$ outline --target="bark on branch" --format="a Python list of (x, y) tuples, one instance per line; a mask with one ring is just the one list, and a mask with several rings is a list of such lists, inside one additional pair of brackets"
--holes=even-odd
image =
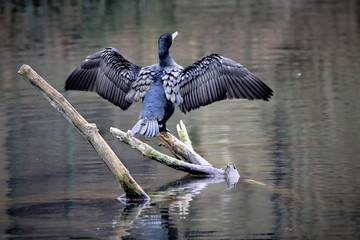
[(211, 166), (194, 164), (182, 161), (175, 158), (171, 157), (156, 150), (147, 144), (132, 136), (130, 130), (126, 133), (116, 128), (111, 128), (110, 131), (112, 135), (121, 141), (128, 144), (139, 151), (144, 155), (165, 165), (175, 169), (179, 170), (196, 175), (207, 176), (226, 176), (226, 172), (224, 170), (215, 168)]
[(90, 143), (98, 153), (118, 181), (125, 192), (127, 200), (148, 200), (149, 196), (144, 191), (136, 182), (132, 177), (129, 172), (102, 137), (99, 133), (95, 124), (91, 124), (86, 121), (59, 92), (52, 87), (29, 66), (24, 64), (21, 67), (18, 72), (26, 80), (32, 84), (36, 89), (40, 91), (56, 110), (57, 110), (70, 122), (71, 122)]
[[(240, 177), (239, 173), (234, 165), (228, 165), (225, 170), (216, 168), (209, 163), (192, 150), (192, 147), (189, 147), (168, 132), (162, 132), (157, 136), (165, 147), (166, 147), (182, 160), (177, 159), (164, 154), (154, 149), (147, 144), (132, 136), (130, 130), (126, 133), (116, 128), (111, 128), (110, 131), (112, 135), (121, 141), (131, 146), (139, 151), (144, 155), (165, 165), (172, 168), (196, 175), (203, 176), (213, 176), (225, 178), (230, 184), (235, 184)], [(189, 139), (187, 135), (182, 139)]]
[(190, 144), (190, 147), (178, 139), (168, 132), (162, 132), (156, 137), (159, 139), (163, 146), (164, 146), (168, 149), (178, 158), (184, 161), (199, 165), (210, 166), (212, 166), (208, 161), (203, 158), (193, 150), (192, 146)]

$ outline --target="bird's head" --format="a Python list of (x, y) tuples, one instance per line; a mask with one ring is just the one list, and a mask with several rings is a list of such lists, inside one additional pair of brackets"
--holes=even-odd
[(178, 32), (174, 32), (173, 34), (166, 33), (166, 34), (161, 35), (158, 42), (159, 46), (159, 54), (160, 56), (165, 54), (166, 56), (169, 52), (169, 50), (172, 44), (172, 42), (178, 34)]

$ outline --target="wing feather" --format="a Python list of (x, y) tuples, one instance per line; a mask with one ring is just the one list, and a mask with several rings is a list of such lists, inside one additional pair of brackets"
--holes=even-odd
[(159, 69), (159, 65), (155, 64), (150, 66), (144, 67), (141, 69), (137, 77), (134, 82), (133, 82), (130, 90), (125, 99), (129, 102), (138, 101), (144, 97), (151, 84), (155, 81)]
[(175, 66), (168, 67), (167, 69), (163, 71), (162, 79), (163, 83), (163, 86), (165, 93), (167, 99), (174, 103), (179, 104), (182, 102), (182, 98), (179, 94), (179, 87), (177, 86), (178, 78), (183, 68), (179, 65), (175, 65)]
[(178, 83), (173, 87), (179, 87), (179, 94), (183, 100), (182, 102), (176, 102), (184, 113), (212, 103), (223, 99), (242, 98), (250, 100), (259, 99), (267, 101), (273, 95), (273, 91), (263, 82), (240, 64), (230, 59), (217, 54), (211, 54), (201, 59), (195, 63), (182, 70), (178, 78)]
[(125, 110), (131, 105), (132, 101), (127, 101), (126, 96), (131, 89), (131, 85), (135, 80), (141, 68), (141, 67), (132, 63), (126, 59), (114, 48), (106, 48), (101, 51), (95, 53), (87, 57), (86, 60), (82, 62), (80, 66), (75, 69), (70, 75), (66, 81), (65, 90), (96, 91), (101, 96), (122, 109)]

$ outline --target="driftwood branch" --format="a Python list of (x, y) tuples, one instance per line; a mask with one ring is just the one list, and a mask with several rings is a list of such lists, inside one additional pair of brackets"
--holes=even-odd
[(110, 147), (100, 135), (95, 124), (90, 124), (81, 116), (63, 96), (43, 79), (28, 65), (22, 65), (18, 72), (23, 78), (31, 83), (36, 89), (40, 91), (56, 110), (57, 110), (71, 123), (79, 130), (82, 135), (86, 137), (86, 138), (98, 153), (118, 181), (125, 192), (126, 198), (130, 200), (148, 200), (149, 196), (144, 191), (136, 182), (132, 177), (126, 168), (118, 158)]
[(177, 129), (179, 138), (190, 150), (194, 151), (193, 146), (192, 148), (192, 143), (190, 139), (185, 125), (181, 119), (179, 124), (177, 124)]
[(195, 164), (206, 166), (212, 166), (208, 161), (203, 158), (193, 150), (192, 146), (188, 144), (189, 145), (187, 145), (178, 139), (168, 132), (162, 132), (156, 137), (159, 139), (163, 146), (164, 146), (168, 149), (178, 158), (184, 161), (189, 162)]
[(166, 147), (177, 156), (181, 156), (182, 161), (164, 154), (156, 150), (147, 144), (132, 136), (130, 130), (126, 133), (116, 128), (111, 128), (110, 131), (112, 135), (121, 141), (131, 146), (139, 151), (144, 155), (169, 167), (199, 176), (212, 176), (224, 178), (229, 181), (230, 184), (235, 184), (240, 177), (239, 173), (234, 165), (228, 165), (225, 170), (216, 168), (214, 167), (204, 159), (187, 146), (168, 132), (161, 132), (158, 137), (164, 145)]
[(111, 128), (110, 131), (112, 135), (121, 141), (128, 144), (139, 151), (144, 155), (165, 165), (175, 169), (179, 170), (196, 175), (200, 175), (205, 176), (205, 175), (212, 176), (225, 176), (225, 171), (220, 169), (215, 168), (211, 166), (207, 166), (194, 164), (182, 161), (175, 158), (171, 157), (156, 150), (147, 144), (132, 136), (130, 130), (126, 133), (116, 128)]

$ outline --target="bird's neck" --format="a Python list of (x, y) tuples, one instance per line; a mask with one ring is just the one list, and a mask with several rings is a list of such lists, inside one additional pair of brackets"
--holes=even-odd
[(169, 52), (169, 50), (159, 50), (159, 61), (160, 67), (165, 67), (170, 66), (176, 64), (175, 62), (171, 56)]

